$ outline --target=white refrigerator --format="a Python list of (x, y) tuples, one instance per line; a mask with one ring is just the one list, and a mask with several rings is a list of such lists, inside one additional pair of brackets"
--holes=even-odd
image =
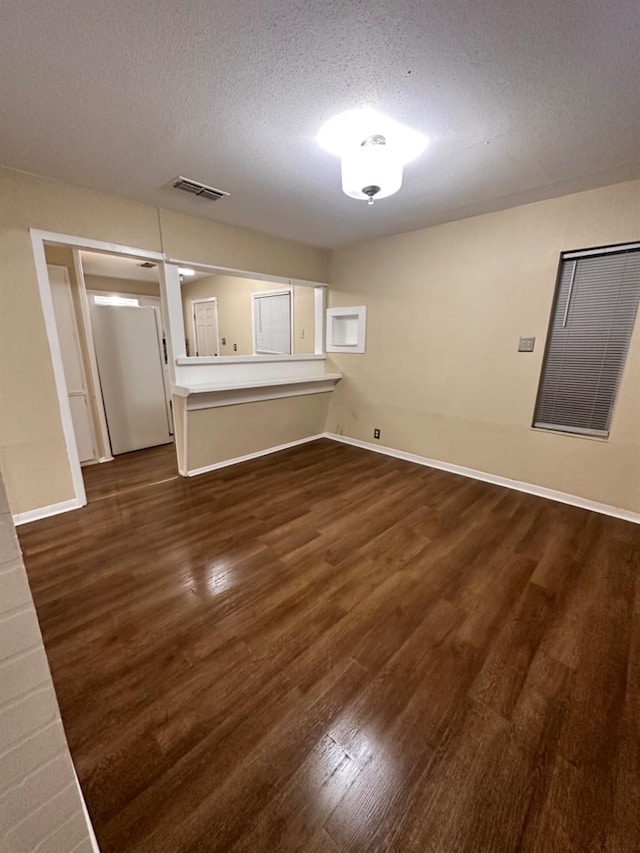
[(139, 449), (168, 443), (172, 441), (164, 383), (162, 339), (157, 310), (152, 307), (94, 305), (92, 307), (92, 326), (99, 374), (112, 452), (116, 455)]

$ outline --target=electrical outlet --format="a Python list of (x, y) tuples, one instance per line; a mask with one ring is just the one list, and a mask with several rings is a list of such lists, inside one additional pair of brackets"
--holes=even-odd
[(226, 346), (226, 337), (222, 337), (221, 342), (222, 345)]
[(374, 439), (380, 439), (381, 435), (381, 432), (379, 428), (375, 428), (374, 431)]
[(237, 350), (237, 343), (234, 343), (233, 346), (233, 351), (236, 352)]
[(535, 337), (520, 337), (519, 341), (518, 352), (533, 352), (535, 345)]

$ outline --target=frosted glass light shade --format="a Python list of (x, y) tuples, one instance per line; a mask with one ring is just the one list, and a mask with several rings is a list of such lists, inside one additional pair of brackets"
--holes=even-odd
[(371, 192), (365, 193), (365, 188), (380, 188), (373, 196), (374, 200), (385, 198), (397, 192), (402, 184), (403, 163), (401, 158), (397, 156), (389, 146), (384, 144), (356, 145), (342, 156), (342, 186), (344, 193), (352, 198), (366, 200), (371, 197)]
[(318, 134), (318, 142), (324, 149), (337, 156), (343, 156), (350, 147), (359, 145), (363, 139), (376, 134), (382, 134), (404, 164), (411, 162), (423, 153), (429, 142), (427, 137), (367, 107), (348, 110), (334, 117), (325, 123)]

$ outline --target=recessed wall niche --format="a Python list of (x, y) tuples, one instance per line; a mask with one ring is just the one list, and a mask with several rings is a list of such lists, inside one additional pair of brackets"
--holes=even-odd
[(326, 352), (339, 352), (364, 353), (366, 338), (366, 306), (331, 308), (327, 310), (326, 339)]

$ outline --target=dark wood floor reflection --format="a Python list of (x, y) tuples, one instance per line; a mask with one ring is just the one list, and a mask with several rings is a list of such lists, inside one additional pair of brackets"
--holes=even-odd
[(73, 757), (103, 852), (358, 851), (610, 852), (640, 851), (640, 528), (628, 523), (323, 440), (215, 473), (117, 493), (78, 511), (20, 528), (20, 536)]
[(112, 462), (84, 466), (82, 470), (88, 503), (114, 496), (119, 493), (146, 487), (179, 477), (175, 445), (171, 443), (116, 456)]

